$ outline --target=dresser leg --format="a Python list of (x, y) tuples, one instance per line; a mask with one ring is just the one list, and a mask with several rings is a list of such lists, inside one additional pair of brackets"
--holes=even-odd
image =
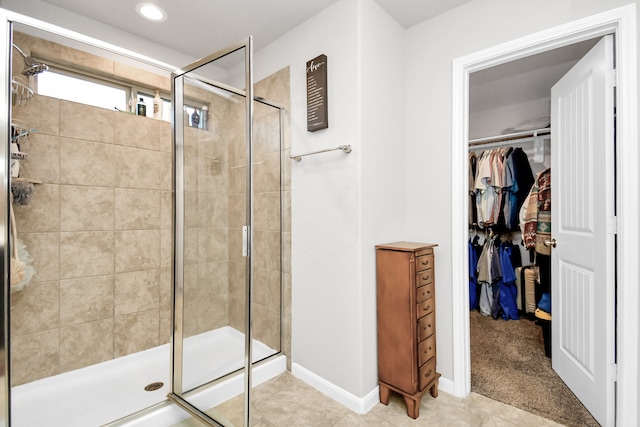
[(437, 398), (438, 396), (438, 388), (439, 378), (436, 378), (436, 379), (433, 385), (432, 385), (430, 389), (430, 394), (433, 396), (431, 397)]
[(389, 402), (390, 390), (387, 386), (381, 383), (379, 383), (379, 388), (380, 402), (385, 405), (388, 405)]
[(416, 399), (410, 396), (405, 395), (404, 398), (405, 403), (407, 407), (407, 415), (412, 418), (414, 419), (418, 418), (419, 414), (419, 400)]

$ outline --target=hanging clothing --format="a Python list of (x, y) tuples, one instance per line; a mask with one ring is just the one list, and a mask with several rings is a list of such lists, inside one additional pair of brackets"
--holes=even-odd
[(521, 220), (524, 245), (528, 249), (534, 249), (538, 253), (546, 255), (551, 255), (551, 250), (550, 246), (546, 246), (544, 242), (551, 239), (551, 170), (549, 168), (538, 174), (535, 182), (521, 211)]
[(506, 320), (518, 320), (519, 318), (517, 304), (517, 290), (515, 269), (512, 260), (512, 246), (503, 242), (500, 246), (500, 256), (502, 272), (502, 277), (500, 287), (500, 305), (502, 312), (502, 318)]
[(477, 285), (478, 284), (476, 275), (478, 259), (477, 258), (477, 253), (472, 240), (470, 240), (468, 244), (469, 270), (469, 292), (470, 310), (474, 310), (478, 308), (478, 304)]
[[(469, 180), (470, 185), (469, 189), (475, 192), (475, 202), (473, 206), (470, 198), (470, 206), (475, 207), (475, 215), (470, 209), (470, 219), (475, 218), (477, 224), (483, 228), (497, 226), (501, 229), (513, 230), (518, 228), (519, 220), (518, 213), (534, 181), (527, 156), (521, 148), (504, 147), (484, 151), (476, 160), (474, 180)], [(469, 166), (471, 171), (471, 159)]]
[(468, 166), (469, 178), (468, 176), (469, 210), (469, 217), (468, 221), (470, 226), (477, 224), (476, 194), (475, 187), (476, 168), (477, 160), (475, 153), (470, 152), (468, 158), (469, 159)]

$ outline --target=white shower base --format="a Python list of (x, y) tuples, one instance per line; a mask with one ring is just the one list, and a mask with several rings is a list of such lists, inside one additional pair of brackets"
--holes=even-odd
[[(45, 426), (50, 427), (82, 427), (101, 426), (164, 401), (170, 390), (169, 344), (148, 350), (15, 387), (11, 390), (12, 414), (12, 426), (17, 427)], [(184, 347), (185, 368), (183, 374), (183, 388), (188, 389), (242, 368), (244, 363), (244, 334), (228, 326), (186, 339)], [(189, 399), (202, 407), (215, 406), (244, 391), (242, 376), (235, 376), (193, 396)], [(121, 425), (135, 427), (166, 427), (186, 418), (188, 414), (173, 404), (168, 404)], [(286, 369), (286, 358), (280, 355), (253, 369), (253, 384), (257, 385), (277, 375)], [(253, 361), (259, 361), (277, 352), (273, 349), (254, 339), (253, 344)], [(154, 382), (164, 382), (164, 387), (150, 392), (144, 390), (145, 386)]]

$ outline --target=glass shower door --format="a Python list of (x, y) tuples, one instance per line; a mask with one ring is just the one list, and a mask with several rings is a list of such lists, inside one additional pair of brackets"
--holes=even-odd
[[(174, 169), (175, 260), (174, 267), (174, 304), (172, 352), (172, 391), (170, 398), (197, 418), (211, 425), (248, 425), (249, 393), (251, 378), (251, 335), (252, 233), (252, 146), (253, 86), (251, 68), (251, 38), (172, 73), (175, 154)], [(232, 405), (218, 406), (226, 397), (239, 394)], [(222, 380), (232, 378), (230, 389), (220, 392)]]

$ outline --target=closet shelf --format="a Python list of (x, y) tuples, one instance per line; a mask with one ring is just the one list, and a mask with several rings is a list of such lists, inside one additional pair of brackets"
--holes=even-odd
[(543, 135), (547, 135), (551, 133), (551, 129), (549, 127), (545, 128), (527, 131), (518, 132), (507, 134), (475, 139), (469, 140), (469, 146), (479, 146), (496, 143), (516, 140), (528, 138), (534, 138)]
[(13, 77), (12, 82), (12, 105), (16, 106), (20, 106), (25, 105), (31, 100), (34, 94), (34, 90), (28, 82), (28, 81), (22, 78), (18, 77)]

